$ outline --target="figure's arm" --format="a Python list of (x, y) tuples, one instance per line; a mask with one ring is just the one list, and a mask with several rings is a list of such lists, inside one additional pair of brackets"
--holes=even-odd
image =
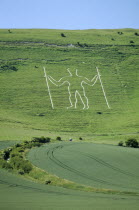
[(57, 81), (54, 79), (52, 78), (54, 77), (48, 76), (49, 79), (54, 85), (59, 86), (63, 85), (66, 81), (67, 82), (64, 77), (62, 78), (58, 81)]
[(98, 75), (95, 75), (93, 79), (91, 80), (90, 80), (86, 78), (83, 79), (83, 82), (88, 85), (91, 86), (95, 85), (95, 83), (96, 83), (98, 79)]

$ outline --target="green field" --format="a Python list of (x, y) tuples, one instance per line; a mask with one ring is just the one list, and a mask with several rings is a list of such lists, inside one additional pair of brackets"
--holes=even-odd
[[(136, 186), (133, 186), (138, 175), (138, 165), (137, 163), (139, 154), (137, 150), (133, 151), (135, 149), (122, 148), (118, 149), (108, 145), (100, 145), (89, 143), (74, 143), (70, 143), (52, 144), (39, 148), (37, 152), (36, 149), (32, 149), (29, 154), (29, 158), (32, 158), (35, 164), (46, 169), (50, 169), (55, 173), (75, 181), (85, 182), (89, 180), (89, 183), (95, 184), (95, 179), (100, 188), (99, 178), (106, 180), (106, 173), (109, 178), (109, 182), (119, 183), (118, 189), (126, 190), (127, 192), (122, 194), (117, 192), (118, 193), (85, 192), (41, 184), (26, 180), (18, 176), (1, 169), (0, 172), (0, 203), (1, 201), (0, 210), (17, 209), (46, 209), (50, 210), (54, 209), (56, 210), (65, 209), (74, 210), (83, 209), (93, 210), (101, 209), (124, 210), (122, 209), (130, 210), (132, 209), (137, 210), (139, 203), (138, 195), (134, 194), (131, 194), (131, 190), (135, 192), (139, 192), (138, 182), (136, 182)], [(94, 181), (91, 177), (91, 183), (89, 177), (93, 171), (95, 176), (96, 170), (100, 170), (101, 176), (98, 172)], [(124, 166), (125, 161), (125, 155), (128, 159), (127, 160), (130, 167)], [(115, 153), (109, 158), (110, 153), (106, 154), (106, 150)], [(0, 147), (4, 148), (4, 142), (0, 142)], [(119, 162), (114, 162), (116, 158), (122, 162), (118, 165)], [(134, 161), (134, 165), (130, 164), (130, 159)], [(81, 153), (77, 152), (77, 148), (81, 150)], [(101, 157), (104, 155), (105, 157), (102, 162)], [(110, 179), (110, 174), (115, 176)], [(63, 167), (66, 163), (66, 166), (63, 172)], [(87, 168), (84, 174), (85, 164)], [(110, 183), (109, 187), (113, 187), (112, 183)], [(63, 150), (63, 155), (59, 150)], [(52, 157), (52, 150), (53, 154), (56, 158)], [(101, 186), (106, 186), (104, 182)], [(135, 169), (134, 173), (130, 170)], [(41, 160), (42, 157), (46, 159)], [(131, 180), (131, 173), (133, 179)], [(113, 150), (116, 149), (117, 153)], [(124, 152), (124, 156), (121, 156)], [(36, 158), (33, 158), (34, 154)], [(83, 154), (85, 158), (82, 158)], [(62, 155), (63, 156), (61, 163), (61, 160)], [(128, 181), (132, 181), (129, 184)], [(105, 162), (107, 158), (107, 163)], [(103, 153), (104, 150), (105, 156)], [(47, 166), (44, 164), (47, 163)], [(123, 150), (127, 149), (127, 151)], [(121, 157), (119, 157), (120, 153)], [(135, 164), (137, 168), (135, 168)]]
[(110, 209), (115, 210), (124, 209), (129, 210), (133, 209), (137, 210), (139, 205), (138, 196), (118, 195), (110, 195), (98, 193), (87, 193), (78, 191), (70, 190), (66, 190), (66, 189), (38, 184), (21, 179), (4, 171), (0, 170), (0, 203), (1, 201), (0, 210), (21, 209), (36, 209), (34, 210), (43, 209), (53, 210), (51, 209), (60, 210), (64, 210), (65, 208), (69, 210), (87, 209), (90, 210), (95, 209), (93, 210), (102, 209), (100, 210), (106, 209)]
[[(0, 209), (42, 209), (55, 210), (68, 209), (75, 210), (80, 209), (95, 210), (100, 209), (105, 210), (137, 210), (139, 205), (138, 197), (139, 189), (139, 172), (138, 163), (139, 153), (138, 149), (129, 148), (116, 146), (119, 141), (124, 141), (131, 137), (139, 140), (139, 81), (139, 35), (139, 29), (95, 30), (73, 30), (23, 29), (12, 29), (10, 34), (8, 29), (0, 29), (0, 150), (13, 145), (18, 141), (29, 140), (33, 137), (50, 136), (53, 142), (57, 136), (61, 137), (63, 141), (58, 143), (51, 143), (45, 146), (31, 149), (27, 157), (33, 164), (45, 170), (50, 173), (82, 185), (93, 187), (100, 190), (100, 192), (87, 192), (55, 186), (39, 184), (19, 176), (0, 169)], [(49, 89), (44, 74), (43, 67), (46, 68), (47, 75), (52, 77), (57, 81), (64, 77), (69, 76), (68, 67), (72, 73), (78, 68), (78, 78), (73, 77), (72, 81), (73, 93), (81, 87), (76, 80), (82, 77), (91, 80), (97, 73), (97, 66), (101, 75), (101, 79), (110, 108), (107, 106), (106, 99), (99, 79), (93, 87), (84, 84), (85, 93), (89, 103), (89, 109), (83, 109), (83, 102), (78, 94), (76, 100), (77, 104), (76, 108), (67, 109), (70, 105), (68, 87), (68, 83), (65, 83), (61, 86), (57, 87), (48, 79)], [(54, 110), (50, 99), (49, 90), (51, 94)], [(73, 142), (67, 142), (69, 138), (73, 138)], [(65, 37), (61, 37), (61, 33), (64, 33)], [(79, 143), (79, 138), (83, 139)]]
[(39, 148), (32, 149), (29, 154), (28, 157), (31, 162), (38, 167), (58, 176), (78, 183), (90, 186), (100, 189), (111, 189), (115, 190), (133, 192), (131, 191), (139, 192), (139, 182), (138, 184), (139, 176), (139, 166), (138, 168), (139, 151), (138, 149), (126, 148), (111, 145), (107, 145), (90, 143), (73, 143), (69, 142), (71, 143), (52, 144)]

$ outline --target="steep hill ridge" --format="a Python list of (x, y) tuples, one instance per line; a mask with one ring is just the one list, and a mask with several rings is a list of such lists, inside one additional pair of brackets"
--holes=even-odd
[[(138, 135), (138, 125), (139, 113), (138, 109), (139, 87), (138, 79), (139, 73), (139, 35), (139, 30), (130, 29), (108, 30), (90, 30), (78, 31), (31, 29), (13, 29), (10, 34), (6, 29), (0, 29), (0, 96), (1, 100), (0, 109), (0, 139), (26, 139), (38, 135), (54, 135), (73, 136), (73, 138), (81, 136), (88, 138), (99, 136)], [(55, 86), (52, 81), (48, 80), (49, 88), (44, 77), (43, 67), (45, 67), (47, 74), (57, 81), (64, 77), (69, 76), (68, 67), (72, 73), (78, 68), (78, 75), (91, 80), (97, 73), (96, 68), (97, 66), (101, 75), (101, 79), (110, 108), (110, 110), (107, 105), (100, 81), (99, 79), (93, 87), (84, 84), (84, 88), (89, 104), (89, 109), (83, 111), (83, 104), (79, 94), (76, 96), (77, 108), (66, 109), (71, 105), (69, 98), (68, 85), (66, 82), (60, 87)], [(75, 77), (72, 81), (75, 91), (80, 88)], [(49, 90), (52, 98), (54, 109), (52, 109)], [(62, 34), (66, 35), (63, 38)]]

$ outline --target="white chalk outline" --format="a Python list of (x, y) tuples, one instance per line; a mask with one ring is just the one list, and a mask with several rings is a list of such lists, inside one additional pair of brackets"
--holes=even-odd
[(47, 76), (45, 67), (43, 67), (44, 69), (44, 76), (46, 79), (46, 83), (48, 90), (49, 95), (52, 108), (53, 110), (54, 108), (54, 107), (52, 99), (50, 90), (48, 81), (48, 77)]
[[(75, 105), (74, 107), (76, 110), (78, 101), (77, 97), (77, 93), (78, 94), (80, 98), (83, 105), (83, 109), (89, 109), (89, 104), (88, 99), (85, 92), (85, 87), (84, 89), (83, 83), (84, 83), (90, 86), (94, 86), (96, 83), (98, 79), (99, 79), (101, 86), (104, 97), (108, 108), (110, 109), (110, 108), (106, 95), (101, 78), (101, 76), (97, 67), (96, 66), (97, 72), (97, 76), (96, 74), (92, 80), (89, 80), (88, 78), (81, 76), (78, 75), (78, 71), (76, 68), (76, 76), (78, 77), (82, 77), (83, 79), (81, 83), (81, 86), (83, 90), (83, 94), (86, 99), (87, 104), (85, 105), (84, 101), (83, 100), (81, 95), (78, 90), (75, 90)], [(69, 97), (70, 107), (67, 107), (67, 109), (73, 107), (73, 104), (71, 100), (70, 83), (68, 80), (66, 80), (60, 84), (56, 84), (56, 83), (60, 83), (61, 81), (62, 80), (66, 78), (71, 77), (73, 76), (68, 67), (67, 71), (69, 72), (70, 76), (66, 76), (61, 78), (61, 79), (57, 81), (50, 76), (47, 76), (45, 66), (44, 68), (44, 76), (46, 79), (46, 83), (48, 90), (49, 95), (52, 108), (54, 109), (54, 107), (52, 97), (50, 91), (48, 80), (49, 79), (55, 86), (59, 87), (63, 85), (64, 83), (68, 83), (68, 87)], [(91, 82), (92, 83), (94, 80), (94, 83), (93, 84), (88, 84)], [(84, 81), (85, 80), (87, 81)]]
[(101, 78), (101, 76), (99, 72), (98, 67), (96, 67), (98, 74), (99, 79), (103, 93), (106, 103), (109, 109), (110, 109), (110, 108), (106, 95), (103, 85)]
[[(77, 94), (78, 94), (80, 98), (83, 105), (83, 109), (89, 109), (88, 98), (87, 98), (83, 84), (84, 83), (91, 86), (95, 86), (93, 85), (97, 82), (98, 76), (99, 75), (95, 75), (95, 76), (91, 81), (85, 77), (83, 77), (83, 81), (81, 82), (81, 86), (83, 90), (83, 94), (86, 99), (87, 104), (85, 104), (83, 100), (81, 95), (78, 90), (75, 90), (75, 103), (74, 108), (77, 108), (77, 101), (78, 103)], [(57, 81), (50, 76), (49, 75), (49, 79), (54, 85), (58, 86), (62, 86), (64, 83), (68, 83), (68, 87), (69, 97), (70, 107), (66, 107), (69, 108), (73, 107), (73, 102), (72, 104), (71, 97), (70, 86), (71, 86), (70, 82), (66, 80), (62, 83), (57, 85), (56, 83), (62, 82), (61, 81), (61, 80), (66, 78), (67, 77), (63, 77), (58, 81)], [(66, 70), (69, 72), (70, 76), (66, 76), (68, 77), (72, 77), (73, 76), (69, 69)], [(76, 75), (77, 77), (81, 77), (83, 76), (79, 76), (77, 72), (77, 68), (76, 70)], [(96, 81), (92, 84), (88, 84), (90, 83), (94, 82), (92, 81), (94, 80)], [(85, 80), (87, 81), (84, 81)]]

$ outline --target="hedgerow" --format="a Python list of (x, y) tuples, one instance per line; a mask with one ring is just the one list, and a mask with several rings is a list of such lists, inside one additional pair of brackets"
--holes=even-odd
[[(126, 147), (139, 148), (139, 142), (134, 138), (130, 138), (125, 141), (125, 145)], [(118, 146), (124, 146), (124, 144), (121, 140), (118, 144)]]
[(0, 167), (2, 168), (14, 170), (18, 171), (19, 174), (23, 175), (24, 173), (28, 173), (33, 169), (32, 165), (29, 161), (24, 158), (25, 156), (25, 152), (27, 149), (31, 149), (33, 147), (39, 147), (46, 143), (48, 143), (50, 142), (50, 138), (48, 137), (33, 137), (31, 141), (23, 141), (25, 142), (18, 144), (20, 143), (15, 144), (13, 147), (9, 148), (6, 149), (0, 152)]

